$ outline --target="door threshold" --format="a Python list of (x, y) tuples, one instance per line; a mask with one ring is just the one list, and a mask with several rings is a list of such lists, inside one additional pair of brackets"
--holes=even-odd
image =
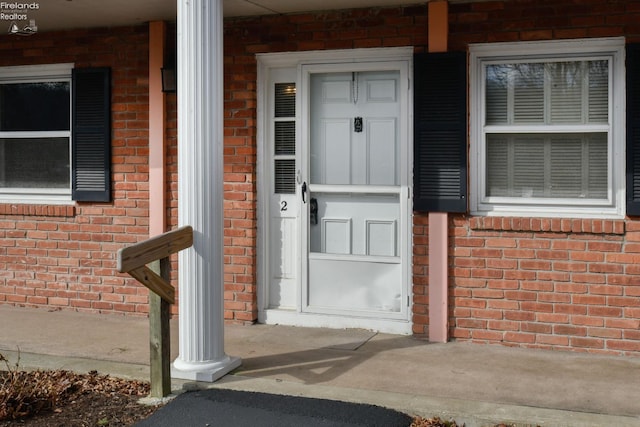
[(287, 326), (310, 327), (336, 329), (363, 329), (383, 333), (399, 335), (412, 335), (412, 323), (407, 320), (378, 319), (367, 317), (363, 317), (315, 314), (316, 313), (302, 313), (294, 310), (278, 309), (268, 309), (258, 312), (258, 321), (263, 324), (274, 325), (278, 324)]

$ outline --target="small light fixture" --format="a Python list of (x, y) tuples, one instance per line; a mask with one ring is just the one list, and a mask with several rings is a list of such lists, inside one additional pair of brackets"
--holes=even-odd
[(31, 19), (28, 25), (25, 25), (21, 30), (18, 26), (15, 21), (12, 22), (8, 30), (8, 34), (23, 36), (30, 36), (36, 34), (38, 29), (34, 19)]
[(162, 91), (166, 93), (173, 93), (177, 91), (176, 82), (176, 72), (175, 68), (161, 67), (162, 87)]

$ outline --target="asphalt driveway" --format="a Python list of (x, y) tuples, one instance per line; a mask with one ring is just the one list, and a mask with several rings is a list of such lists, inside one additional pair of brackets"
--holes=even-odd
[(136, 424), (137, 427), (163, 427), (190, 426), (241, 427), (245, 426), (258, 427), (266, 426), (291, 427), (344, 427), (355, 426), (406, 427), (411, 424), (411, 417), (405, 414), (378, 406), (342, 402), (329, 400), (220, 389), (208, 389), (182, 393), (150, 417)]

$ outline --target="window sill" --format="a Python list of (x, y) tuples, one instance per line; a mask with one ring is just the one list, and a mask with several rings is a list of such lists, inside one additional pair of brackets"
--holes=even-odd
[(73, 217), (76, 213), (75, 205), (59, 205), (37, 204), (25, 204), (1, 203), (0, 201), (0, 215), (10, 215), (33, 216), (64, 217)]
[(474, 230), (483, 231), (510, 231), (533, 232), (574, 233), (599, 234), (608, 234), (621, 235), (625, 234), (625, 220), (590, 219), (552, 218), (530, 218), (508, 217), (472, 217), (470, 220), (470, 228)]

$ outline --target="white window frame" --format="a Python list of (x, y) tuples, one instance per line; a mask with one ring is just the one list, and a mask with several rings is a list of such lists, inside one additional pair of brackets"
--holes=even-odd
[[(625, 91), (625, 39), (617, 38), (582, 39), (555, 41), (478, 44), (470, 46), (470, 210), (473, 215), (488, 216), (623, 218), (625, 210)], [(484, 125), (485, 109), (485, 65), (501, 63), (566, 59), (586, 60), (603, 58), (610, 59), (609, 88), (609, 124), (598, 127), (608, 132), (608, 158), (609, 188), (607, 200), (583, 202), (577, 199), (559, 199), (486, 197), (486, 135), (489, 127)], [(553, 132), (560, 127), (534, 126), (501, 126), (502, 130), (511, 132), (528, 131)], [(565, 126), (565, 131), (570, 131), (571, 126)]]
[(0, 84), (5, 83), (63, 82), (69, 83), (69, 93), (70, 99), (69, 106), (69, 129), (64, 131), (55, 131), (5, 132), (0, 132), (0, 138), (19, 137), (23, 138), (36, 137), (61, 137), (68, 138), (69, 142), (68, 146), (70, 167), (69, 174), (69, 186), (65, 189), (27, 188), (0, 188), (0, 203), (25, 203), (48, 204), (67, 204), (72, 203), (72, 169), (71, 165), (72, 159), (71, 127), (72, 109), (72, 71), (74, 67), (74, 63), (0, 67)]

